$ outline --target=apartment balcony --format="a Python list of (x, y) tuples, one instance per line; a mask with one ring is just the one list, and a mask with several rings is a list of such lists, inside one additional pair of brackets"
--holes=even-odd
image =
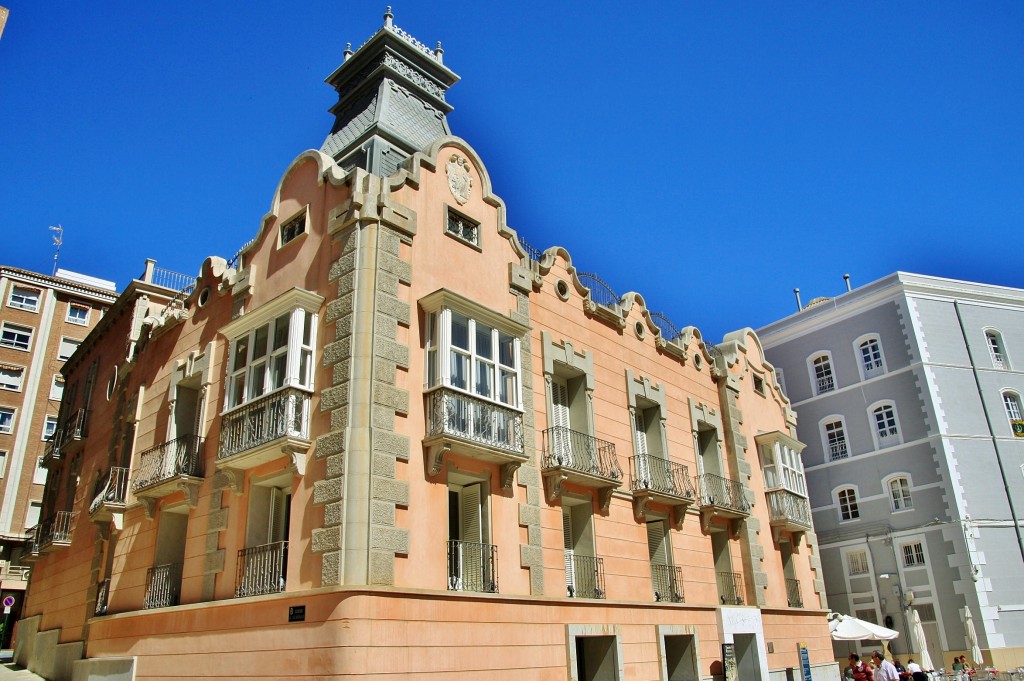
[(521, 412), (465, 393), (446, 388), (438, 388), (426, 395), (427, 431), (424, 443), (427, 449), (431, 475), (440, 473), (444, 455), (451, 450), (477, 459), (502, 465), (502, 482), (505, 487), (510, 487), (512, 474), (527, 458), (524, 450), (523, 417)]
[(542, 468), (548, 499), (553, 502), (561, 495), (564, 483), (569, 482), (597, 490), (602, 511), (608, 508), (612, 492), (623, 484), (623, 474), (618, 462), (614, 444), (565, 427), (555, 426), (544, 431), (544, 450)]
[(652, 563), (650, 568), (655, 602), (672, 602), (676, 603), (683, 602), (684, 597), (681, 567)]
[(802, 597), (800, 581), (796, 579), (787, 578), (785, 581), (786, 585), (787, 598), (788, 606), (792, 608), (803, 608), (804, 606)]
[(95, 522), (109, 521), (116, 517), (120, 527), (120, 520), (125, 509), (130, 473), (129, 468), (113, 467), (105, 475), (98, 479), (93, 499), (89, 508), (90, 518)]
[(687, 507), (696, 501), (696, 489), (686, 466), (653, 455), (638, 455), (630, 458), (630, 486), (633, 494), (635, 515), (639, 520), (645, 517), (648, 505), (651, 501), (672, 507), (676, 516), (675, 522), (680, 522)]
[(769, 514), (770, 524), (774, 531), (785, 531), (797, 533), (809, 531), (813, 528), (811, 511), (807, 498), (786, 489), (774, 489), (766, 492)]
[(80, 451), (88, 434), (88, 418), (91, 410), (80, 408), (74, 412), (61, 429), (61, 435), (58, 456), (63, 459)]
[(603, 558), (575, 554), (572, 550), (566, 550), (565, 555), (567, 596), (571, 598), (603, 599), (606, 597)]
[(486, 593), (498, 593), (497, 574), (497, 547), (490, 544), (453, 540), (447, 542), (448, 560), (448, 589), (454, 591), (466, 591)]
[(236, 584), (235, 597), (245, 597), (284, 592), (286, 583), (288, 541), (279, 541), (258, 546), (246, 548), (239, 551)]
[(709, 526), (711, 518), (716, 516), (729, 519), (738, 519), (748, 517), (751, 511), (751, 506), (746, 496), (744, 487), (740, 482), (728, 479), (718, 475), (706, 473), (698, 476), (697, 480), (699, 488), (702, 523), (705, 528)]
[(147, 571), (146, 588), (143, 607), (147, 609), (167, 607), (178, 605), (180, 596), (180, 590), (182, 574), (182, 563), (173, 563), (152, 567)]
[(733, 572), (717, 572), (717, 582), (720, 601), (722, 605), (744, 605), (742, 574)]
[(58, 428), (46, 442), (43, 455), (40, 462), (41, 466), (48, 467), (53, 463), (58, 462), (62, 459), (61, 452), (61, 447), (62, 431)]
[(305, 457), (311, 444), (309, 430), (311, 397), (309, 393), (293, 388), (285, 388), (268, 394), (256, 400), (249, 402), (222, 415), (219, 447), (216, 458), (218, 468), (248, 470), (286, 455), (291, 456), (299, 473), (304, 473)]
[(69, 511), (61, 511), (38, 523), (33, 553), (44, 554), (70, 545), (75, 521), (77, 514)]
[(194, 507), (199, 485), (203, 478), (203, 438), (195, 435), (185, 435), (142, 452), (139, 456), (139, 466), (132, 483), (132, 493), (145, 504), (147, 515), (151, 517), (154, 501), (180, 490), (185, 491), (186, 499), (190, 505)]
[(97, 596), (94, 611), (94, 616), (102, 616), (107, 614), (108, 608), (110, 584), (110, 579), (108, 578), (99, 583), (97, 589)]

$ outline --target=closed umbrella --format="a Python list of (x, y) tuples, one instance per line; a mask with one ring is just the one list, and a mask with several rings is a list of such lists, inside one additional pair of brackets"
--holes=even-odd
[(972, 616), (971, 609), (964, 607), (964, 622), (967, 644), (971, 651), (971, 656), (975, 665), (983, 665), (983, 658)]
[(934, 668), (929, 654), (923, 626), (919, 614), (915, 608), (910, 608), (911, 616), (911, 628), (915, 642), (919, 650), (919, 664), (923, 669), (930, 670)]
[(835, 613), (829, 613), (829, 626), (831, 637), (835, 640), (847, 641), (868, 640), (891, 640), (899, 637), (899, 632), (852, 616)]

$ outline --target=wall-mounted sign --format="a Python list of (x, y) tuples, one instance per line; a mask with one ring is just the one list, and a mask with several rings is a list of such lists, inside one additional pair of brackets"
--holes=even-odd
[(722, 644), (723, 677), (724, 681), (740, 681), (739, 679), (734, 644)]
[(802, 681), (812, 681), (812, 675), (810, 666), (808, 649), (805, 643), (798, 643), (798, 650), (802, 676), (801, 677)]
[(301, 622), (305, 621), (305, 605), (300, 606), (289, 606), (288, 611), (288, 622)]
[(1014, 436), (1020, 438), (1024, 438), (1024, 420), (1011, 420), (1011, 424)]

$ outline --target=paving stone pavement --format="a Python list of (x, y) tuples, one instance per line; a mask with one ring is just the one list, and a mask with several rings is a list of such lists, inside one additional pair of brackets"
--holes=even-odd
[(0, 664), (0, 680), (7, 681), (19, 680), (26, 681), (31, 681), (36, 680), (41, 681), (45, 681), (44, 678), (24, 669), (13, 663)]

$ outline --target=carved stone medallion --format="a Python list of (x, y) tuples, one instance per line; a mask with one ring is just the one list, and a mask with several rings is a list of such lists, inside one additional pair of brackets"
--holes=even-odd
[(457, 154), (453, 154), (447, 163), (446, 168), (449, 187), (452, 194), (460, 205), (465, 204), (470, 198), (472, 187), (472, 178), (469, 172), (469, 164), (465, 158)]

